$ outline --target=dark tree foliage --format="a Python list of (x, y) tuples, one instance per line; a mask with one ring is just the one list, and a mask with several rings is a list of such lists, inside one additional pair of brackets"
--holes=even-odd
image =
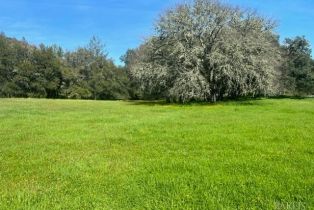
[(284, 63), (282, 69), (282, 78), (285, 94), (302, 95), (314, 95), (314, 63), (311, 57), (311, 52), (310, 45), (309, 41), (302, 37), (296, 37), (293, 39), (287, 38), (284, 43), (283, 47), (283, 51)]
[(136, 100), (141, 98), (140, 81), (137, 80), (136, 77), (133, 76), (130, 70), (130, 68), (133, 64), (134, 63), (131, 63), (135, 61), (136, 51), (131, 49), (130, 49), (128, 50), (127, 50), (126, 54), (121, 57), (121, 61), (124, 62), (125, 66), (124, 68), (127, 74), (128, 82), (127, 90), (130, 97), (132, 99)]
[(90, 42), (86, 47), (81, 47), (74, 51), (65, 53), (60, 46), (46, 46), (42, 44), (38, 47), (28, 44), (25, 40), (21, 41), (6, 37), (3, 33), (0, 36), (0, 97), (26, 97), (49, 98), (97, 99), (123, 99), (128, 98), (128, 78), (125, 70), (114, 65), (113, 61), (107, 58), (107, 54), (104, 51), (104, 46), (98, 38), (93, 37)]

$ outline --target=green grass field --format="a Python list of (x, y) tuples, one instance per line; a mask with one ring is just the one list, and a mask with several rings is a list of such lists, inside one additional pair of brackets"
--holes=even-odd
[(268, 99), (238, 102), (226, 102), (213, 105), (171, 105), (143, 102), (44, 100), (23, 99), (0, 99), (0, 209), (314, 209), (314, 99)]

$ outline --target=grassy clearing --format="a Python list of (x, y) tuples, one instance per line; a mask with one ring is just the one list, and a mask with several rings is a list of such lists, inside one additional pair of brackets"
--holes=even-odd
[(94, 101), (40, 100), (20, 99), (1, 99), (0, 104), (0, 209), (153, 209), (310, 209), (314, 207), (314, 100), (275, 99), (224, 103), (213, 105), (165, 105), (149, 103)]

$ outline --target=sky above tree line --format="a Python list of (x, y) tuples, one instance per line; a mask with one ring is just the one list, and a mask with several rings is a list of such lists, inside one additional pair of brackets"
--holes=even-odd
[[(90, 38), (94, 35), (99, 37), (106, 45), (106, 49), (110, 57), (114, 59), (115, 63), (121, 64), (120, 57), (125, 53), (127, 49), (136, 47), (147, 37), (154, 32), (154, 23), (165, 9), (173, 7), (176, 4), (185, 0), (128, 0), (53, 0), (0, 0), (0, 32), (4, 32), (8, 36), (20, 39), (24, 37), (31, 43), (36, 44), (43, 43), (48, 45), (53, 44), (57, 44), (68, 50), (73, 50), (79, 46), (83, 46), (87, 44)], [(223, 0), (225, 2), (247, 8), (256, 9), (261, 15), (269, 17), (277, 21), (278, 25), (277, 32), (280, 36), (282, 40), (287, 37), (294, 37), (298, 35), (304, 35), (314, 47), (314, 0)]]

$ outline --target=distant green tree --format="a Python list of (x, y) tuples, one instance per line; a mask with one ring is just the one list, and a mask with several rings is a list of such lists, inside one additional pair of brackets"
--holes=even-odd
[(25, 90), (21, 89), (16, 82), (16, 78), (19, 73), (19, 66), (25, 62), (29, 61), (31, 55), (31, 51), (32, 47), (28, 45), (25, 41), (18, 41), (18, 40), (6, 37), (3, 33), (0, 36), (0, 96), (4, 97), (8, 97), (25, 96)]
[(284, 83), (285, 91), (291, 94), (302, 95), (314, 95), (314, 68), (313, 61), (311, 57), (311, 50), (309, 41), (304, 38), (306, 37), (300, 37), (298, 36), (293, 39), (287, 38), (284, 43), (283, 48), (284, 53), (283, 53), (285, 60), (282, 69), (282, 82)]
[(34, 72), (32, 72), (36, 74), (36, 79), (32, 83), (38, 88), (35, 92), (35, 94), (40, 94), (38, 95), (42, 97), (53, 98), (58, 98), (59, 96), (62, 80), (61, 63), (54, 51), (53, 47), (47, 47), (43, 45), (40, 45), (39, 49), (34, 50), (32, 60), (34, 67)]
[(12, 49), (9, 45), (8, 41), (3, 33), (0, 36), (0, 96), (5, 97), (10, 97), (12, 94), (12, 88), (13, 90), (12, 83), (11, 84), (14, 74), (13, 75), (14, 68), (14, 55)]
[(125, 73), (126, 71), (127, 81), (128, 79), (127, 86), (127, 90), (129, 95), (131, 99), (140, 99), (143, 94), (142, 94), (140, 86), (140, 81), (132, 74), (131, 69), (132, 66), (136, 60), (136, 55), (137, 51), (132, 49), (128, 49), (126, 53), (120, 58), (123, 63), (125, 64), (124, 69)]
[(99, 38), (93, 37), (90, 41), (90, 43), (85, 47), (78, 48), (76, 51), (69, 53), (65, 54), (66, 59), (66, 63), (69, 68), (73, 70), (72, 76), (75, 75), (76, 81), (80, 82), (73, 82), (75, 88), (71, 87), (69, 90), (77, 92), (69, 95), (74, 95), (77, 97), (95, 99), (119, 99), (128, 98), (127, 85), (126, 79), (127, 81), (126, 73), (114, 65), (113, 61), (107, 58), (107, 53), (105, 52), (104, 45)]

